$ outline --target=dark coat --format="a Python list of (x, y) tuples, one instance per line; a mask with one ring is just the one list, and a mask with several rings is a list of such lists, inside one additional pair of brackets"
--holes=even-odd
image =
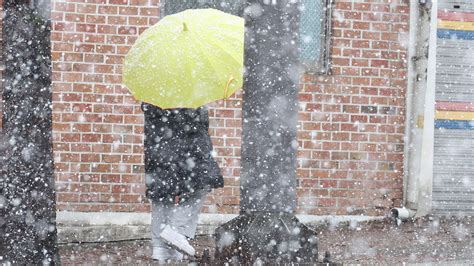
[(145, 166), (147, 193), (147, 197), (154, 200), (174, 201), (177, 195), (184, 199), (196, 190), (207, 188), (216, 188), (223, 187), (224, 182), (219, 168), (211, 154), (213, 147), (208, 133), (209, 125), (209, 119), (207, 110), (203, 108), (194, 109), (182, 108), (165, 110), (152, 105), (143, 103), (142, 108), (145, 115)]

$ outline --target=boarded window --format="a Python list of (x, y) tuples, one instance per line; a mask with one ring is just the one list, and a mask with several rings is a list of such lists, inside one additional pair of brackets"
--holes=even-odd
[(307, 71), (310, 72), (326, 74), (329, 68), (329, 51), (330, 43), (331, 21), (332, 0), (302, 0), (302, 9), (300, 23), (300, 58)]

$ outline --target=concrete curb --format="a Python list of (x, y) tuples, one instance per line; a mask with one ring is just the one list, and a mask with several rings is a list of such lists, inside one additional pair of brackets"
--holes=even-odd
[[(98, 212), (57, 212), (58, 238), (59, 243), (90, 242), (103, 242), (118, 241), (138, 239), (150, 239), (150, 231), (151, 217), (150, 213)], [(375, 216), (327, 216), (305, 215), (297, 215), (298, 219), (303, 223), (314, 226), (322, 224), (327, 224), (335, 226), (344, 222), (356, 223), (360, 222), (381, 220), (385, 217)], [(197, 234), (202, 235), (211, 235), (218, 226), (236, 217), (236, 214), (208, 214), (204, 213), (199, 216)]]

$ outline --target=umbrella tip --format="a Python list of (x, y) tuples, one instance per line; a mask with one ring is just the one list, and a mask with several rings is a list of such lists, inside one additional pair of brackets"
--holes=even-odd
[(183, 31), (188, 31), (188, 28), (186, 22), (183, 22)]

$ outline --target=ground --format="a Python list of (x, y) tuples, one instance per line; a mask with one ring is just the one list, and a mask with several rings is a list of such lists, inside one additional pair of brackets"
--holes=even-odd
[[(319, 248), (321, 260), (326, 250), (330, 252), (332, 261), (344, 264), (387, 264), (418, 263), (470, 265), (474, 265), (474, 218), (452, 218), (446, 219), (430, 217), (413, 221), (405, 222), (398, 226), (389, 220), (365, 223), (342, 224), (336, 227), (328, 224), (319, 226), (315, 228), (319, 235)], [(76, 264), (132, 264), (136, 265), (155, 264), (150, 260), (151, 248), (149, 240), (120, 241), (119, 242), (68, 244), (60, 246), (60, 254), (63, 265)], [(214, 241), (211, 236), (198, 236), (193, 243), (199, 254), (205, 248), (210, 249), (213, 255)]]

